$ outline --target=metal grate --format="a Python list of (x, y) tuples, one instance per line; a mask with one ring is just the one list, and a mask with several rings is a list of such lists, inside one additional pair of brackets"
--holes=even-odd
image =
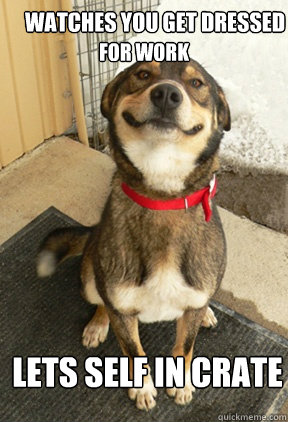
[[(98, 46), (99, 42), (120, 42), (125, 41), (134, 35), (133, 32), (126, 34), (122, 32), (120, 24), (115, 33), (89, 33), (85, 34), (77, 33), (77, 43), (81, 85), (84, 104), (84, 110), (90, 146), (97, 149), (101, 149), (105, 143), (104, 139), (105, 135), (105, 120), (101, 114), (100, 109), (101, 96), (106, 85), (113, 78), (118, 66), (118, 62), (112, 63), (107, 60), (104, 64), (98, 61)], [(118, 15), (122, 10), (129, 11), (148, 11), (155, 10), (160, 3), (161, 0), (73, 0), (73, 9), (79, 11), (115, 11)]]

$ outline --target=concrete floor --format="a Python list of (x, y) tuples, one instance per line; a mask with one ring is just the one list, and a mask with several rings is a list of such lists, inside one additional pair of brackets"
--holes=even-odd
[[(48, 141), (38, 148), (10, 165), (0, 172), (0, 244), (6, 240), (47, 208), (52, 205), (81, 223), (88, 225), (95, 224), (99, 219), (108, 193), (110, 180), (114, 167), (112, 160), (107, 156), (64, 137)], [(220, 290), (216, 296), (217, 300), (267, 328), (288, 337), (288, 308), (287, 304), (288, 290), (288, 237), (235, 215), (221, 208), (220, 210), (228, 245), (228, 267)]]

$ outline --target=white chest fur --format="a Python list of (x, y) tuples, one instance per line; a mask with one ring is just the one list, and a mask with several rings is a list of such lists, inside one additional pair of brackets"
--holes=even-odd
[(187, 176), (195, 167), (195, 157), (191, 154), (186, 153), (180, 150), (177, 143), (167, 142), (149, 141), (140, 139), (135, 142), (130, 142), (128, 147), (124, 148), (128, 156), (133, 163), (142, 173), (148, 186), (152, 188), (169, 192), (180, 191), (184, 189), (184, 182)]
[(179, 318), (189, 306), (195, 309), (203, 307), (207, 303), (208, 297), (207, 292), (194, 289), (186, 284), (180, 272), (175, 266), (161, 265), (153, 274), (150, 278), (146, 280), (144, 284), (140, 286), (126, 285), (117, 286), (113, 292), (112, 301), (115, 307), (120, 311), (126, 312), (133, 311), (137, 311), (139, 320), (146, 323), (167, 320), (173, 320)]

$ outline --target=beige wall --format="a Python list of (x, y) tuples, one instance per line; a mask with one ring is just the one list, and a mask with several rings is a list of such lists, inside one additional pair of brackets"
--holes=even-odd
[(61, 59), (60, 55), (64, 52), (63, 34), (29, 34), (25, 33), (24, 10), (61, 10), (60, 0), (0, 0), (0, 168), (6, 165), (52, 136), (62, 134), (72, 123), (72, 97), (68, 95), (71, 90), (68, 73), (67, 59)]

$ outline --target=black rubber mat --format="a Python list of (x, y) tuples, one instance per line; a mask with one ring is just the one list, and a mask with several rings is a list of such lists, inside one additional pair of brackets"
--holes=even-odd
[[(81, 344), (81, 335), (83, 328), (94, 312), (94, 308), (86, 304), (79, 294), (79, 258), (72, 259), (61, 266), (54, 277), (43, 280), (37, 279), (34, 265), (35, 253), (39, 244), (47, 232), (56, 227), (70, 225), (74, 222), (54, 208), (50, 208), (4, 244), (0, 252), (0, 276), (1, 280), (0, 313), (1, 329), (0, 340), (1, 348), (0, 367), (1, 375), (0, 422), (97, 422), (139, 421), (180, 422), (216, 422), (224, 416), (228, 420), (233, 419), (227, 415), (261, 415), (279, 412), (284, 401), (287, 397), (288, 353), (288, 341), (261, 327), (217, 303), (213, 305), (219, 322), (217, 328), (212, 330), (201, 328), (196, 344), (194, 356), (226, 356), (230, 358), (237, 356), (283, 356), (283, 373), (281, 377), (286, 383), (286, 388), (216, 388), (208, 387), (195, 392), (191, 403), (185, 407), (178, 407), (165, 393), (163, 388), (158, 389), (157, 406), (148, 413), (137, 410), (134, 403), (128, 399), (126, 388), (106, 388), (90, 389), (84, 383), (84, 360), (90, 356), (120, 356), (120, 350), (114, 335), (110, 329), (108, 340), (97, 349), (86, 350)], [(12, 356), (74, 356), (77, 360), (78, 385), (71, 389), (65, 389), (59, 385), (56, 373), (56, 388), (12, 388)], [(140, 325), (140, 332), (144, 348), (149, 356), (169, 355), (175, 336), (175, 323)], [(45, 379), (44, 373), (39, 379)]]

